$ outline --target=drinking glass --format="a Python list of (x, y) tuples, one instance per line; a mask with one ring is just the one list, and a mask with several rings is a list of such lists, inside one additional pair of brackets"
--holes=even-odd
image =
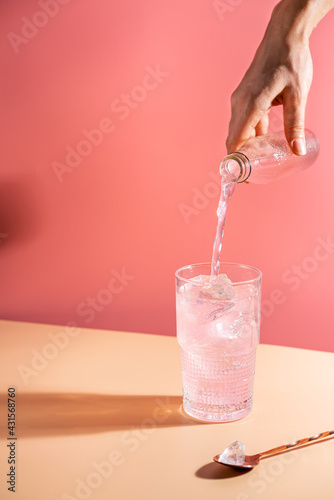
[(183, 397), (183, 406), (186, 413), (195, 418), (206, 421), (225, 422), (237, 420), (249, 414), (252, 408), (256, 350), (259, 340), (261, 288), (261, 272), (254, 267), (231, 263), (221, 263), (219, 275), (215, 277), (210, 275), (211, 263), (205, 263), (186, 266), (176, 271), (176, 297), (177, 337), (181, 350)]

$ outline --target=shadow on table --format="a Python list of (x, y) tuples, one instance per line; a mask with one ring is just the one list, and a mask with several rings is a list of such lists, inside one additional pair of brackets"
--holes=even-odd
[(197, 470), (195, 474), (197, 478), (206, 479), (225, 479), (242, 475), (246, 474), (253, 469), (234, 469), (234, 468), (219, 464), (215, 462), (211, 462), (203, 466)]
[[(122, 395), (116, 395), (44, 393), (27, 393), (18, 395), (16, 405), (16, 422), (17, 436), (23, 437), (49, 436), (97, 433), (135, 428), (142, 429), (149, 429), (162, 427), (198, 425), (206, 425), (185, 415), (182, 408), (182, 396)], [(0, 394), (0, 407), (6, 407), (7, 401), (7, 394)]]

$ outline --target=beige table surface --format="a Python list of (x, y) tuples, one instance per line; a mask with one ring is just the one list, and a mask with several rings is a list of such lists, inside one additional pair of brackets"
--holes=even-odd
[[(175, 338), (153, 335), (84, 329), (72, 330), (64, 327), (5, 321), (0, 321), (0, 367), (1, 395), (0, 498), (20, 500), (66, 500), (81, 499), (102, 500), (125, 499), (161, 500), (168, 499), (248, 500), (253, 499), (334, 500), (334, 439), (263, 461), (255, 470), (241, 474), (212, 462), (212, 457), (237, 438), (244, 443), (249, 455), (300, 438), (334, 428), (334, 354), (266, 345), (259, 345), (257, 360), (254, 405), (252, 413), (243, 420), (226, 424), (203, 424), (190, 419), (181, 412), (182, 396), (179, 348)], [(16, 391), (16, 493), (9, 492), (5, 482), (8, 471), (7, 387), (14, 387)]]

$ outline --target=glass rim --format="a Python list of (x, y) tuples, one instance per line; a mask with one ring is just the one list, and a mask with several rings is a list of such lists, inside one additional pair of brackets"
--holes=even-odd
[[(220, 266), (226, 265), (233, 266), (241, 268), (249, 269), (255, 271), (258, 275), (253, 278), (240, 281), (232, 282), (232, 286), (239, 285), (249, 284), (258, 281), (262, 278), (262, 272), (258, 269), (256, 267), (245, 264), (234, 263), (230, 262), (220, 262)], [(182, 282), (190, 283), (193, 285), (197, 285), (201, 286), (203, 283), (197, 283), (192, 280), (193, 279), (181, 277), (178, 273), (182, 271), (188, 269), (192, 267), (207, 266), (211, 266), (211, 262), (206, 262), (202, 263), (199, 263), (187, 265), (180, 268), (175, 272), (175, 278), (184, 281)]]

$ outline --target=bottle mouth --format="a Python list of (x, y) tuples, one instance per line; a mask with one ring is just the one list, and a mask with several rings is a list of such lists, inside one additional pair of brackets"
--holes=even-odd
[[(233, 179), (233, 180), (238, 181), (239, 178), (241, 174), (241, 165), (236, 159), (232, 158), (230, 159), (225, 160), (224, 170), (224, 174), (229, 174), (227, 175)], [(221, 174), (223, 174), (222, 170), (221, 169)]]
[(250, 161), (247, 156), (240, 152), (236, 152), (226, 156), (222, 161), (220, 165), (220, 175), (225, 179), (229, 181), (238, 183), (245, 182), (249, 177), (251, 173), (251, 165)]

